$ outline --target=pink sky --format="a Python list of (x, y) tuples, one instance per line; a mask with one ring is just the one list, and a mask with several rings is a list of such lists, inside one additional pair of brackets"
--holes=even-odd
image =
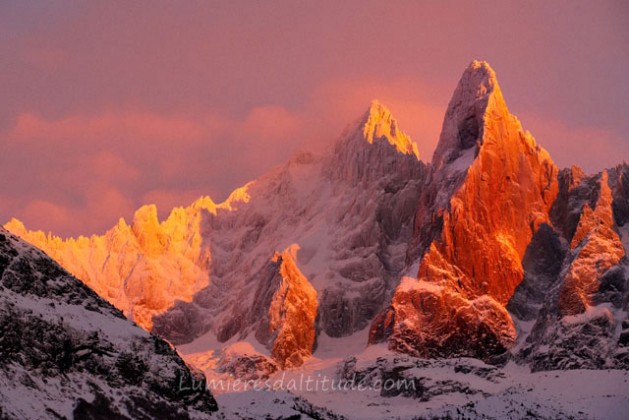
[(101, 233), (144, 203), (156, 203), (164, 216), (174, 205), (186, 205), (204, 193), (220, 202), (233, 189), (280, 163), (300, 149), (321, 149), (365, 111), (371, 99), (377, 98), (391, 109), (402, 127), (417, 142), (424, 161), (430, 161), (448, 101), (465, 66), (474, 58), (488, 60), (497, 72), (508, 106), (562, 167), (575, 163), (591, 172), (629, 160), (629, 25), (629, 3), (623, 1), (489, 2), (356, 1), (270, 2), (104, 2), (0, 2), (0, 145), (0, 222), (16, 216), (29, 227), (66, 235)]

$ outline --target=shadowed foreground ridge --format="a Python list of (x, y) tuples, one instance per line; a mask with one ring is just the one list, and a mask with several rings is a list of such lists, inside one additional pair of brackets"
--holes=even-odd
[(58, 418), (159, 418), (182, 419), (208, 414), (218, 409), (214, 397), (203, 387), (193, 390), (181, 385), (204, 381), (201, 372), (190, 370), (169, 344), (134, 325), (116, 309), (74, 278), (43, 253), (0, 227), (0, 418)]

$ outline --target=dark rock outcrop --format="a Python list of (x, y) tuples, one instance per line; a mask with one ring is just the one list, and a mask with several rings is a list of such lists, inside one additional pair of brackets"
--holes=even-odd
[(217, 410), (216, 402), (204, 385), (206, 380), (200, 372), (191, 371), (168, 343), (146, 332), (126, 319), (122, 313), (60, 267), (46, 255), (0, 227), (0, 404), (4, 418), (105, 418), (182, 418), (197, 417)]

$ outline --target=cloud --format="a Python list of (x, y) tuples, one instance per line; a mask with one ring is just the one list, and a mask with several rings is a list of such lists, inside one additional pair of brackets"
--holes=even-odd
[(71, 222), (70, 209), (67, 207), (59, 205), (43, 200), (32, 200), (25, 204), (21, 211), (22, 217), (26, 220), (37, 220), (44, 216), (49, 224), (58, 228), (68, 228)]
[[(108, 185), (92, 185), (89, 190), (85, 192), (85, 206), (72, 206), (65, 203), (57, 203), (39, 199), (26, 201), (20, 209), (20, 220), (29, 222), (26, 227), (33, 228), (42, 228), (46, 231), (51, 231), (56, 234), (77, 236), (76, 235), (102, 232), (110, 227), (114, 209), (121, 214), (126, 214), (132, 211), (134, 207), (132, 201), (115, 188)], [(86, 231), (82, 226), (89, 226), (94, 231)]]
[(104, 230), (122, 216), (129, 218), (135, 208), (152, 200), (163, 206), (160, 213), (163, 217), (175, 205), (185, 205), (202, 194), (213, 194), (218, 201), (227, 196), (231, 190), (284, 159), (287, 152), (293, 151), (289, 145), (301, 132), (301, 117), (279, 106), (263, 106), (254, 108), (241, 119), (208, 111), (191, 116), (163, 115), (147, 112), (110, 112), (94, 115), (71, 115), (56, 119), (47, 119), (32, 113), (24, 113), (18, 116), (12, 129), (0, 135), (5, 152), (0, 156), (1, 189), (10, 199), (3, 200), (2, 214), (5, 219), (14, 216), (24, 219), (26, 225), (65, 234), (89, 233)]
[[(24, 113), (19, 116), (10, 137), (14, 141), (25, 143), (34, 142), (39, 142), (44, 134), (48, 143), (57, 145), (62, 144), (88, 148), (99, 147), (99, 144), (94, 142), (95, 138), (106, 143), (132, 139), (142, 140), (149, 139), (159, 146), (165, 146), (184, 140), (188, 142), (197, 142), (201, 140), (205, 133), (204, 127), (197, 122), (183, 117), (173, 116), (159, 116), (154, 114), (137, 112), (109, 113), (93, 116), (74, 115), (55, 120), (47, 120), (30, 113)], [(132, 141), (129, 145), (136, 143)]]
[(47, 72), (53, 72), (59, 70), (64, 64), (68, 57), (64, 51), (59, 49), (41, 49), (33, 48), (22, 51), (21, 59), (26, 63)]

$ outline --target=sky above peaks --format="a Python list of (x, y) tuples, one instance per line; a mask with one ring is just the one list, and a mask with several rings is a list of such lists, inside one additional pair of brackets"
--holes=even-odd
[(30, 228), (66, 235), (101, 233), (144, 203), (157, 203), (162, 218), (174, 205), (186, 205), (205, 193), (220, 202), (235, 188), (260, 175), (302, 149), (323, 150), (377, 98), (391, 110), (401, 127), (418, 145), (422, 159), (429, 161), (436, 144), (447, 104), (465, 67), (474, 59), (488, 60), (496, 72), (508, 107), (562, 168), (575, 162), (590, 173), (629, 159), (629, 82), (629, 3), (622, 1), (441, 2), (409, 1), (132, 2), (104, 1), (82, 2), (0, 2), (0, 222), (17, 216)]

